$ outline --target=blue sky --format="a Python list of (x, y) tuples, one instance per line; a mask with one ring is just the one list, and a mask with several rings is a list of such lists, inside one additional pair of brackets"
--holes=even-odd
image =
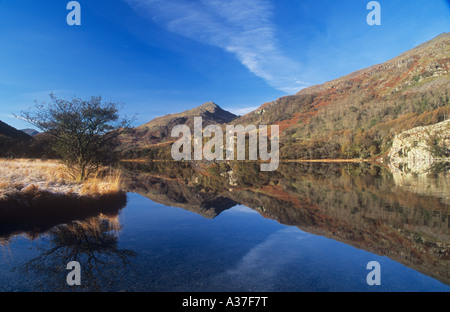
[(123, 113), (129, 116), (137, 115), (136, 126), (159, 116), (189, 109), (212, 100), (225, 109), (241, 114), (284, 95), (293, 94), (305, 87), (322, 83), (363, 68), (386, 61), (450, 29), (450, 5), (448, 0), (381, 0), (381, 26), (369, 26), (366, 21), (368, 0), (289, 0), (111, 0), (105, 1), (81, 0), (81, 26), (69, 26), (66, 21), (68, 0), (0, 0), (0, 120), (20, 129), (31, 126), (11, 116), (32, 107), (35, 100), (42, 102), (48, 101), (50, 91), (59, 97), (68, 98), (75, 96), (84, 98), (100, 95), (106, 100), (124, 103)]

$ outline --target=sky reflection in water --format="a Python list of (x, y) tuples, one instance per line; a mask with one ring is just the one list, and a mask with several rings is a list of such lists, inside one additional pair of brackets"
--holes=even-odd
[[(135, 193), (128, 193), (128, 203), (118, 214), (91, 216), (85, 220), (59, 225), (32, 241), (20, 236), (13, 237), (2, 247), (0, 273), (0, 291), (61, 291), (95, 290), (118, 291), (338, 291), (449, 291), (450, 287), (439, 281), (385, 257), (354, 247), (337, 240), (309, 233), (294, 226), (285, 225), (243, 205), (237, 205), (221, 212), (213, 218), (207, 218), (197, 213), (185, 209), (163, 205)], [(68, 272), (64, 267), (76, 248), (78, 260), (82, 263), (82, 287), (70, 287), (64, 282)], [(370, 286), (366, 284), (367, 263), (374, 260), (381, 264), (381, 286)]]

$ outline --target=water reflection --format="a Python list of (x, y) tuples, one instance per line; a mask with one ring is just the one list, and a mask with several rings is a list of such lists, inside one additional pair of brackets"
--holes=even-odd
[[(100, 290), (106, 287), (109, 289), (115, 281), (120, 280), (125, 268), (129, 262), (129, 257), (135, 256), (134, 251), (118, 248), (118, 233), (121, 227), (119, 222), (118, 215), (121, 209), (126, 206), (126, 193), (102, 195), (96, 198), (84, 198), (80, 197), (68, 199), (58, 198), (52, 202), (48, 197), (45, 201), (33, 201), (31, 205), (3, 205), (0, 210), (0, 242), (3, 250), (7, 250), (11, 240), (18, 236), (23, 236), (34, 242), (33, 248), (39, 255), (24, 263), (12, 269), (19, 273), (36, 283), (33, 287), (34, 290)], [(82, 268), (82, 286), (78, 289), (69, 288), (66, 282), (66, 264), (72, 261), (78, 261)]]
[(389, 166), (396, 186), (406, 191), (420, 195), (429, 196), (440, 198), (442, 202), (448, 206), (450, 203), (450, 163), (443, 162), (435, 165), (437, 170), (433, 170), (428, 174), (419, 174), (405, 170), (405, 168), (401, 169), (390, 164)]
[(242, 204), (255, 210), (265, 217), (273, 219), (283, 224), (296, 226), (304, 231), (326, 237), (380, 255), (386, 256), (409, 267), (450, 285), (449, 266), (450, 261), (449, 208), (448, 199), (450, 192), (447, 171), (432, 176), (411, 178), (398, 171), (393, 175), (388, 168), (372, 164), (285, 163), (275, 172), (260, 172), (257, 164), (240, 162), (228, 163), (196, 163), (178, 164), (170, 163), (126, 164), (130, 178), (127, 183), (128, 189), (165, 205), (180, 207), (211, 217), (236, 204)]
[[(125, 194), (79, 202), (44, 199), (33, 200), (31, 206), (0, 206), (0, 244), (6, 246), (13, 245), (20, 257), (25, 254), (26, 247), (15, 244), (15, 237), (24, 236), (31, 240), (32, 255), (28, 254), (20, 261), (14, 260), (14, 272), (32, 281), (31, 290), (206, 290), (256, 290), (297, 289), (308, 290), (321, 279), (329, 279), (329, 275), (303, 274), (302, 270), (317, 269), (317, 261), (325, 267), (329, 264), (320, 256), (308, 256), (313, 254), (326, 255), (323, 249), (344, 252), (350, 246), (389, 258), (446, 284), (450, 284), (449, 186), (448, 171), (426, 176), (414, 175), (400, 171), (391, 172), (388, 167), (371, 164), (284, 163), (274, 172), (260, 172), (259, 164), (247, 162), (215, 163), (202, 162), (182, 163), (123, 163), (124, 187), (127, 191), (143, 195), (141, 207), (134, 202), (125, 209), (127, 199)], [(79, 261), (82, 268), (82, 288), (71, 288), (66, 285), (66, 264), (71, 261)], [(240, 209), (258, 216), (259, 220), (241, 216), (228, 221), (226, 214)], [(354, 269), (347, 266), (356, 263), (344, 254), (338, 265), (347, 273)], [(259, 215), (279, 222), (277, 229), (269, 224), (262, 224)], [(154, 202), (183, 209), (160, 209), (152, 206)], [(0, 269), (3, 281), (13, 278)], [(346, 277), (335, 275), (334, 279), (345, 284)], [(118, 217), (125, 215), (125, 225), (123, 229)], [(330, 238), (325, 243), (315, 237)], [(301, 230), (285, 227), (279, 224), (294, 226)]]
[(129, 262), (129, 258), (136, 255), (132, 250), (118, 248), (118, 233), (120, 226), (117, 216), (102, 215), (81, 221), (74, 221), (68, 224), (62, 224), (54, 227), (47, 233), (48, 239), (38, 256), (27, 262), (16, 269), (25, 274), (34, 274), (39, 275), (43, 286), (50, 285), (53, 290), (63, 290), (74, 289), (66, 284), (65, 276), (67, 275), (66, 264), (72, 261), (80, 262), (82, 281), (80, 288), (95, 291), (113, 288), (115, 282), (121, 279)]
[(120, 210), (126, 206), (127, 198), (125, 193), (110, 194), (100, 195), (94, 198), (86, 196), (65, 196), (42, 192), (36, 192), (36, 194), (29, 193), (30, 199), (22, 202), (18, 201), (4, 202), (0, 203), (0, 244), (7, 245), (10, 239), (18, 235), (26, 236), (32, 240), (40, 237), (55, 226), (77, 220), (82, 220), (99, 215), (100, 213), (108, 215), (114, 215), (118, 214)]

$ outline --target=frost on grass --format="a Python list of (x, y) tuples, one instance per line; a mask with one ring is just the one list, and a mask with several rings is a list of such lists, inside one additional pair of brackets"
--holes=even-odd
[(22, 194), (39, 190), (49, 192), (56, 194), (67, 194), (83, 196), (99, 195), (116, 192), (119, 192), (120, 176), (117, 174), (101, 175), (97, 175), (90, 179), (81, 183), (72, 180), (66, 171), (65, 166), (55, 161), (50, 161), (26, 159), (14, 159), (12, 160), (0, 159), (0, 200), (4, 200)]

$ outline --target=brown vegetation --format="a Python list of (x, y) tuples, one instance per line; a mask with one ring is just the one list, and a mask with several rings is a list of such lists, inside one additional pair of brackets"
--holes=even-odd
[(12, 199), (23, 198), (26, 194), (49, 193), (77, 197), (88, 196), (93, 197), (97, 197), (110, 194), (116, 194), (121, 192), (120, 183), (120, 172), (109, 169), (105, 167), (99, 169), (94, 176), (83, 182), (77, 182), (72, 179), (65, 166), (57, 161), (51, 160), (17, 159), (0, 159), (0, 174), (2, 177), (0, 184), (0, 202), (4, 202)]
[[(280, 159), (338, 159), (359, 158), (364, 159), (380, 157), (388, 152), (395, 135), (415, 127), (429, 125), (443, 121), (450, 115), (450, 33), (445, 33), (382, 64), (375, 65), (323, 84), (304, 89), (294, 95), (285, 96), (264, 104), (254, 111), (238, 118), (230, 120), (225, 123), (237, 125), (278, 125), (280, 130)], [(136, 129), (136, 133), (143, 133), (152, 138), (143, 140), (139, 135), (129, 142), (125, 141), (123, 158), (171, 159), (170, 148), (171, 144), (157, 144), (161, 142), (168, 143), (171, 128), (178, 124), (192, 125), (192, 116), (201, 116), (207, 121), (201, 106), (187, 112), (160, 117)], [(219, 119), (210, 118), (208, 122), (226, 124)]]

